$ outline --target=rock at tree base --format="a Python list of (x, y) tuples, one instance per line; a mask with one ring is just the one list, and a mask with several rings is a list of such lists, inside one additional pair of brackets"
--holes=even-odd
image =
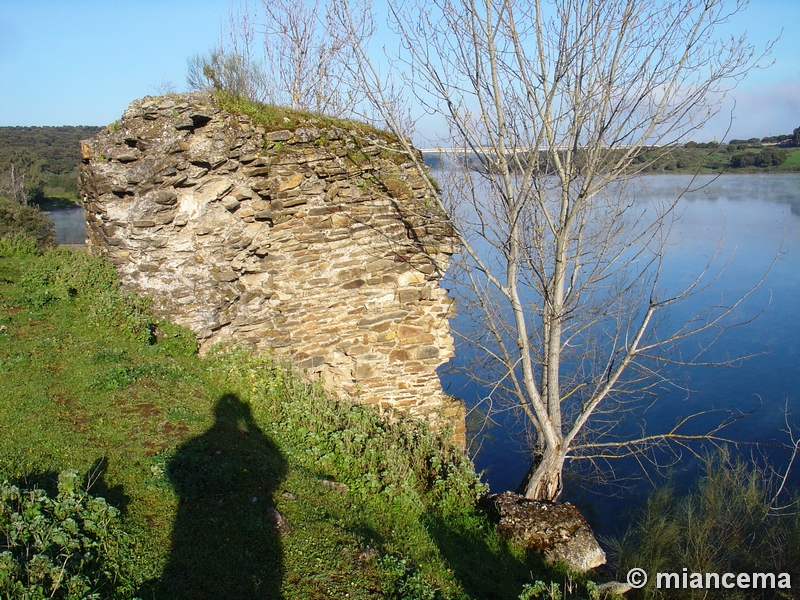
[(576, 507), (568, 503), (549, 502), (530, 500), (512, 492), (507, 492), (489, 497), (500, 518), (497, 530), (504, 536), (543, 556), (548, 562), (561, 562), (574, 571), (584, 572), (606, 563), (606, 555), (598, 543), (588, 524)]

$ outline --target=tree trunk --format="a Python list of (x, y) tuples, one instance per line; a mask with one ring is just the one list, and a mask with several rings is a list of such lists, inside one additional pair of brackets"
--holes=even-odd
[(516, 492), (530, 499), (552, 501), (556, 499), (562, 490), (562, 473), (565, 457), (559, 450), (553, 451), (547, 449), (543, 452), (535, 452), (533, 462), (523, 481)]

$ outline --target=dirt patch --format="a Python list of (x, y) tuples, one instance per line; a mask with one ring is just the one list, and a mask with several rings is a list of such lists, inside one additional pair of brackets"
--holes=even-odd
[(161, 410), (150, 402), (137, 404), (132, 407), (124, 407), (120, 409), (123, 414), (136, 414), (144, 418), (158, 416), (161, 412)]

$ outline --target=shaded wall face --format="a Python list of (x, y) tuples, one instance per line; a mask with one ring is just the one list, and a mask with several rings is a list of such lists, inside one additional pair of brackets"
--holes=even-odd
[(239, 341), (262, 351), (275, 349), (290, 353), (301, 367), (324, 378), (330, 388), (352, 395), (357, 401), (407, 409), (417, 415), (453, 421), (463, 437), (463, 408), (443, 393), (435, 370), (454, 354), (448, 322), (452, 301), (438, 284), (454, 248), (454, 234), (428, 196), (426, 183), (383, 136), (330, 127), (307, 127), (267, 132), (246, 118), (219, 110), (207, 94), (193, 94), (136, 100), (119, 121), (83, 145), (82, 181), (90, 246), (108, 256), (118, 268), (124, 286), (153, 297), (155, 309), (197, 332), (203, 351), (216, 342)]

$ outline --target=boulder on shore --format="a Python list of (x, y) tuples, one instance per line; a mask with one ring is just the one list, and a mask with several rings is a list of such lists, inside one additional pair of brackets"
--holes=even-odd
[(541, 555), (549, 562), (561, 562), (574, 571), (584, 572), (606, 563), (606, 556), (596, 539), (588, 523), (576, 507), (569, 503), (552, 502), (531, 500), (511, 491), (490, 496), (490, 500), (500, 518), (497, 528), (501, 535)]

